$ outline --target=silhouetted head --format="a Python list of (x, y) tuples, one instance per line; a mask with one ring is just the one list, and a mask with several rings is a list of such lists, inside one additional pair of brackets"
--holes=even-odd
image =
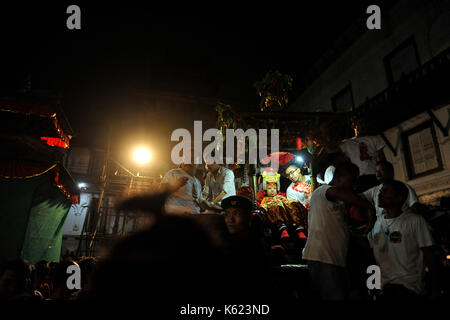
[(342, 188), (346, 190), (354, 190), (356, 186), (359, 174), (359, 168), (354, 164), (350, 162), (346, 162), (337, 166), (334, 173), (333, 178), (330, 184), (334, 185), (334, 186)]
[(28, 261), (21, 259), (16, 259), (10, 261), (4, 262), (0, 267), (0, 299), (10, 299), (25, 292), (29, 286), (30, 282), (31, 270)]
[[(203, 227), (191, 218), (179, 216), (163, 216), (147, 229), (124, 239), (115, 245), (111, 251), (109, 257), (100, 263), (93, 280), (93, 294), (100, 298), (106, 298), (147, 299), (152, 298), (172, 300), (181, 297), (188, 298), (191, 292), (195, 292), (200, 288), (205, 289), (200, 291), (206, 294), (211, 291), (211, 283), (207, 277), (207, 273), (218, 269), (218, 264), (216, 260), (216, 252), (209, 235)], [(195, 297), (191, 293), (191, 298)]]
[(381, 161), (377, 163), (377, 169), (376, 174), (377, 180), (381, 183), (383, 183), (394, 180), (394, 169), (392, 163), (391, 163), (387, 161)]
[(392, 208), (401, 208), (406, 200), (408, 196), (409, 191), (405, 184), (401, 182), (396, 180), (392, 180), (384, 183), (382, 188), (378, 197), (379, 207), (388, 209)]

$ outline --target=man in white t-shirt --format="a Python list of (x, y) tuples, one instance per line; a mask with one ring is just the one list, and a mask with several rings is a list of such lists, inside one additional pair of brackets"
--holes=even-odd
[(402, 207), (408, 195), (408, 189), (402, 182), (394, 180), (384, 184), (379, 195), (379, 206), (385, 209), (384, 213), (378, 218), (372, 230), (368, 235), (369, 244), (372, 248), (377, 263), (381, 271), (381, 283), (384, 299), (413, 299), (423, 294), (425, 289), (425, 269), (434, 273), (432, 253), (433, 240), (427, 223), (421, 215), (412, 213), (408, 210), (404, 211)]
[(235, 178), (233, 171), (225, 167), (218, 164), (214, 163), (206, 166), (208, 173), (205, 180), (205, 184), (203, 188), (203, 198), (211, 202), (215, 205), (220, 205), (222, 200), (230, 196), (236, 195)]
[(376, 174), (376, 162), (386, 160), (383, 151), (385, 145), (381, 139), (376, 136), (358, 136), (353, 138), (343, 141), (339, 146), (342, 151), (352, 162), (358, 166), (360, 173), (357, 190), (357, 192), (362, 192), (378, 184), (375, 174)]
[(330, 185), (324, 185), (316, 189), (311, 196), (308, 218), (308, 236), (302, 259), (307, 260), (310, 276), (314, 286), (323, 300), (342, 300), (348, 298), (349, 285), (346, 267), (349, 237), (345, 205), (354, 205), (366, 208), (372, 220), (375, 216), (374, 209), (370, 202), (357, 196), (353, 191), (359, 175), (358, 167), (351, 163), (344, 163), (337, 167)]
[[(372, 203), (375, 207), (377, 216), (381, 215), (384, 209), (379, 206), (378, 199), (381, 189), (384, 183), (389, 182), (394, 180), (394, 170), (393, 166), (390, 162), (386, 161), (381, 161), (377, 163), (377, 169), (376, 176), (380, 184), (363, 192), (363, 196)], [(416, 211), (415, 206), (419, 201), (415, 192), (413, 188), (404, 182), (404, 184), (408, 190), (408, 195), (403, 207), (404, 211), (411, 207), (413, 211)]]
[(195, 177), (196, 164), (181, 164), (179, 168), (173, 169), (167, 172), (161, 182), (161, 187), (165, 190), (181, 185), (177, 190), (169, 195), (166, 201), (164, 209), (168, 214), (197, 214), (201, 212), (200, 203), (203, 201), (201, 192), (202, 188), (199, 179)]

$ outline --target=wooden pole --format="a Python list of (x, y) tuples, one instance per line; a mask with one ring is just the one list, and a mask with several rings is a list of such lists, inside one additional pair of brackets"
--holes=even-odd
[(96, 210), (97, 215), (96, 216), (96, 220), (95, 229), (90, 241), (89, 246), (89, 255), (91, 255), (93, 244), (98, 230), (98, 226), (99, 220), (101, 223), (101, 218), (102, 214), (101, 207), (104, 196), (108, 178), (108, 171), (109, 169), (108, 162), (110, 155), (110, 150), (111, 128), (111, 124), (109, 127), (107, 142), (107, 150), (106, 154), (105, 161), (102, 172), (102, 187), (98, 203)]

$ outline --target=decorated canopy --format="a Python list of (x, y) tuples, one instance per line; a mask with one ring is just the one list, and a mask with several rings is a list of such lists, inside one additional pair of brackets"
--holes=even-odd
[(35, 264), (38, 260), (59, 261), (62, 237), (62, 227), (69, 209), (73, 203), (78, 203), (79, 193), (76, 183), (64, 166), (65, 153), (69, 145), (72, 134), (70, 127), (57, 105), (49, 103), (42, 103), (37, 99), (25, 98), (23, 99), (0, 99), (0, 147), (2, 151), (0, 155), (0, 261), (16, 258), (24, 258)]

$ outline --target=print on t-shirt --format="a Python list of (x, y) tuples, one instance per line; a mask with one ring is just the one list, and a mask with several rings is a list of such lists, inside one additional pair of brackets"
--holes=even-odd
[(402, 235), (399, 231), (396, 231), (392, 232), (389, 236), (390, 242), (395, 243), (401, 243), (402, 239)]
[(363, 142), (361, 142), (360, 144), (359, 142), (360, 156), (360, 160), (363, 161), (368, 160), (372, 160), (373, 158), (369, 155), (368, 148), (367, 144)]

